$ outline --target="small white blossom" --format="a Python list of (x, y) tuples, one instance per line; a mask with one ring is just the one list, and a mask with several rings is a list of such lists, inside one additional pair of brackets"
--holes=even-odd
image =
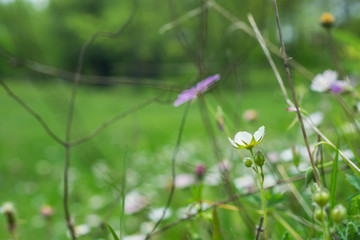
[(230, 142), (233, 146), (234, 148), (241, 149), (245, 148), (247, 149), (251, 149), (258, 144), (261, 143), (264, 137), (265, 132), (265, 128), (266, 127), (262, 126), (254, 133), (254, 135), (244, 131), (238, 132), (235, 136), (234, 140), (233, 140), (230, 138), (228, 138)]
[(193, 174), (180, 174), (175, 177), (175, 187), (180, 189), (185, 188), (191, 186), (195, 183), (195, 178)]
[(81, 225), (75, 226), (75, 230), (76, 236), (82, 236), (88, 234), (90, 232), (90, 228), (87, 224), (83, 224)]
[(330, 91), (336, 94), (346, 91), (351, 91), (352, 87), (349, 81), (342, 80), (338, 80), (338, 76), (337, 72), (331, 70), (327, 70), (321, 74), (317, 74), (313, 80), (312, 79), (311, 90), (318, 92), (326, 92)]
[[(150, 219), (155, 222), (159, 221), (162, 216), (165, 209), (164, 207), (160, 207), (160, 208), (153, 209), (149, 214), (148, 216), (149, 218)], [(166, 209), (165, 215), (164, 215), (163, 219), (166, 219), (170, 217), (172, 213), (171, 209)]]
[(15, 211), (15, 209), (12, 203), (10, 202), (5, 202), (0, 209), (0, 212), (3, 213), (14, 213)]

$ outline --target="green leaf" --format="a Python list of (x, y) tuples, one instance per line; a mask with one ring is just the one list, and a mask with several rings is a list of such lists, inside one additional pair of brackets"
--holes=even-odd
[(346, 174), (346, 178), (349, 183), (357, 190), (360, 191), (360, 180), (359, 178), (349, 174)]
[(108, 228), (112, 235), (115, 240), (119, 240), (119, 238), (116, 234), (115, 232), (109, 224), (105, 223), (105, 224)]

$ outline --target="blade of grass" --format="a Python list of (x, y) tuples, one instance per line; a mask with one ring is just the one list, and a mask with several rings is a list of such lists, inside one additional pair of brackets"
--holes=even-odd
[(212, 221), (212, 227), (213, 231), (212, 236), (212, 240), (222, 240), (223, 238), (221, 234), (220, 227), (220, 225), (217, 213), (216, 210), (218, 209), (216, 208), (217, 207), (213, 208), (212, 215), (213, 220)]
[(109, 224), (105, 223), (105, 224), (111, 233), (114, 239), (116, 240), (120, 240), (113, 229)]
[(335, 205), (336, 187), (337, 174), (338, 162), (339, 153), (337, 150), (336, 153), (333, 163), (333, 166), (331, 178), (330, 193), (330, 198), (329, 215), (329, 225), (332, 226), (332, 220), (331, 216), (332, 210), (333, 209)]
[(289, 223), (285, 221), (281, 216), (274, 212), (273, 211), (273, 216), (280, 224), (284, 226), (291, 235), (297, 240), (303, 240), (299, 234), (288, 224)]

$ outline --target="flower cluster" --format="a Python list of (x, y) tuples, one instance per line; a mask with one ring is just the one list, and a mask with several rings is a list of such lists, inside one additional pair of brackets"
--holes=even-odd
[(350, 91), (352, 88), (348, 81), (342, 80), (338, 80), (338, 76), (337, 72), (330, 70), (325, 70), (324, 73), (316, 75), (314, 79), (312, 81), (311, 88), (313, 91), (320, 92), (326, 92), (330, 91), (336, 94), (346, 91)]

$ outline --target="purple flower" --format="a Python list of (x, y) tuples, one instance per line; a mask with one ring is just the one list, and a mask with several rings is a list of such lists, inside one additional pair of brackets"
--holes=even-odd
[(203, 178), (206, 171), (206, 169), (205, 165), (201, 164), (200, 164), (196, 166), (196, 174), (198, 178), (199, 181), (200, 179), (200, 182)]
[(342, 93), (340, 92), (346, 91), (351, 89), (351, 85), (346, 81), (342, 80), (338, 80), (334, 82), (331, 86), (331, 91), (335, 94)]
[(174, 105), (176, 107), (192, 99), (197, 98), (198, 95), (202, 94), (215, 82), (219, 80), (220, 80), (220, 75), (218, 74), (211, 76), (201, 81), (195, 86), (189, 89), (185, 90), (181, 93), (179, 94), (177, 99), (175, 100)]

